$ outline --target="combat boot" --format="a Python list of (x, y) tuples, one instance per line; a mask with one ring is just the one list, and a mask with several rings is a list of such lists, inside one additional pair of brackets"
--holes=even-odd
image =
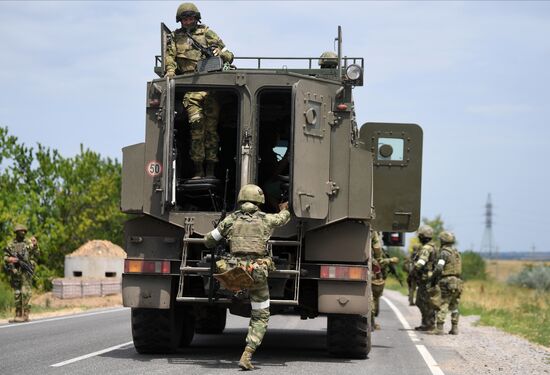
[(254, 354), (254, 349), (248, 346), (246, 346), (243, 352), (239, 362), (239, 366), (242, 370), (246, 370), (245, 371), (254, 369), (254, 367), (251, 362), (252, 356), (253, 352)]
[(195, 161), (194, 164), (194, 177), (193, 175), (192, 179), (200, 179), (204, 177), (204, 173), (203, 164), (202, 162)]
[(451, 330), (447, 333), (454, 335), (458, 335), (458, 325), (457, 323), (453, 323), (452, 326)]
[(437, 322), (437, 325), (431, 330), (427, 332), (427, 333), (435, 335), (444, 335), (444, 330), (443, 332), (444, 327), (444, 323)]
[(23, 312), (22, 317), (24, 322), (30, 321), (29, 320), (29, 316), (30, 310), (28, 309), (24, 309)]
[(212, 161), (206, 161), (206, 167), (205, 174), (207, 178), (215, 178), (215, 170), (216, 162)]

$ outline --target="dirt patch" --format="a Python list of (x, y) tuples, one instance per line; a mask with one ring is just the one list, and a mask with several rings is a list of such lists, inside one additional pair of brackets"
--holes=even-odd
[[(30, 315), (30, 320), (35, 319), (74, 314), (92, 309), (115, 307), (122, 307), (122, 295), (120, 294), (98, 297), (92, 297), (68, 299), (61, 299), (57, 298), (50, 292), (47, 293), (38, 295), (32, 297), (31, 302), (32, 307)], [(9, 319), (0, 319), (0, 324), (7, 323)]]

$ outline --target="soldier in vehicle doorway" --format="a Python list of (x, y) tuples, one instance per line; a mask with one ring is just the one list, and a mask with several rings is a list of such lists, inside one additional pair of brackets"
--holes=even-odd
[(434, 233), (433, 228), (427, 225), (423, 225), (418, 230), (418, 238), (422, 246), (419, 251), (418, 256), (414, 264), (413, 275), (417, 281), (418, 289), (417, 293), (416, 304), (422, 315), (422, 320), (421, 325), (415, 328), (415, 330), (426, 331), (432, 330), (435, 325), (435, 312), (431, 300), (433, 296), (430, 295), (431, 285), (431, 278), (438, 251), (435, 243), (432, 239)]
[[(225, 45), (215, 32), (205, 25), (200, 24), (201, 15), (197, 7), (191, 3), (183, 3), (177, 8), (176, 21), (181, 23), (182, 27), (174, 32), (167, 47), (166, 66), (166, 77), (172, 77), (178, 74), (195, 73), (198, 61), (206, 57), (203, 52), (197, 47), (197, 43), (206, 49), (211, 49), (213, 56), (220, 56), (227, 65), (233, 61), (233, 54), (225, 49)], [(187, 112), (190, 129), (191, 139), (190, 156), (194, 164), (194, 180), (205, 176), (214, 177), (216, 163), (218, 162), (218, 152), (219, 138), (217, 129), (220, 107), (212, 92), (205, 91), (188, 92), (184, 95), (183, 104)]]
[(32, 279), (35, 266), (35, 261), (39, 254), (39, 250), (36, 238), (32, 237), (29, 239), (25, 238), (28, 229), (23, 225), (17, 224), (14, 230), (16, 238), (8, 244), (4, 251), (4, 264), (10, 280), (10, 284), (14, 292), (15, 310), (15, 317), (11, 322), (25, 322), (29, 320), (30, 306), (30, 301), (32, 293)]
[(371, 316), (371, 320), (373, 329), (380, 329), (380, 325), (375, 322), (375, 317), (379, 316), (379, 302), (384, 290), (386, 278), (388, 273), (387, 269), (390, 264), (395, 264), (400, 261), (397, 257), (391, 257), (391, 258), (384, 256), (384, 251), (382, 248), (379, 234), (375, 231), (371, 231), (371, 246), (373, 259), (372, 262), (372, 276), (371, 285), (373, 300), (373, 307)]
[(277, 214), (265, 214), (258, 206), (265, 203), (265, 197), (261, 188), (251, 183), (242, 187), (238, 195), (238, 201), (240, 208), (226, 218), (212, 231), (205, 236), (207, 247), (211, 248), (223, 238), (228, 239), (231, 255), (215, 263), (220, 274), (215, 276), (225, 288), (234, 292), (247, 288), (251, 304), (251, 315), (245, 348), (238, 365), (244, 370), (250, 370), (254, 368), (251, 362), (252, 355), (260, 345), (266, 332), (270, 314), (270, 301), (267, 277), (270, 270), (275, 270), (273, 262), (266, 249), (268, 241), (275, 227), (284, 226), (290, 219), (290, 213), (288, 209), (288, 202), (281, 203), (279, 207), (281, 211)]
[(440, 335), (444, 334), (443, 330), (445, 319), (449, 311), (451, 312), (451, 319), (452, 327), (448, 334), (458, 335), (459, 308), (459, 302), (463, 287), (463, 282), (461, 279), (461, 272), (462, 268), (461, 261), (461, 256), (459, 252), (453, 245), (455, 242), (455, 237), (453, 233), (446, 231), (442, 231), (439, 237), (441, 244), (441, 249), (435, 267), (433, 277), (433, 282), (438, 282), (441, 293), (441, 303), (436, 315), (436, 326), (432, 333)]

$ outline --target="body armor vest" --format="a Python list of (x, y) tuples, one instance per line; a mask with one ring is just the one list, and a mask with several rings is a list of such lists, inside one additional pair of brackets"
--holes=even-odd
[(263, 219), (265, 214), (258, 211), (251, 214), (239, 212), (235, 221), (232, 227), (232, 232), (230, 240), (230, 252), (233, 254), (237, 253), (244, 254), (265, 255), (266, 251), (266, 244), (270, 236), (269, 231), (266, 231)]
[(442, 248), (441, 253), (445, 252), (447, 256), (447, 259), (442, 272), (442, 277), (449, 276), (461, 276), (461, 258), (460, 254), (456, 248), (447, 245)]
[(14, 256), (18, 254), (22, 256), (24, 260), (28, 261), (29, 255), (29, 250), (32, 246), (32, 245), (29, 240), (24, 239), (26, 240), (19, 242), (16, 241), (11, 244), (10, 249), (14, 254)]
[[(191, 39), (186, 34), (184, 30), (180, 29), (174, 33), (174, 41), (176, 52), (175, 58), (177, 63), (178, 69), (182, 74), (194, 72), (196, 68), (197, 62), (203, 58), (201, 51), (194, 47)], [(208, 27), (200, 24), (197, 28), (189, 33), (194, 39), (204, 47), (208, 47), (206, 38), (206, 34)]]

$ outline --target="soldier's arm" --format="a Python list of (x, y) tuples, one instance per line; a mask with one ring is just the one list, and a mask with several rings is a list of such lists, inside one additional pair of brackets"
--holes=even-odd
[(285, 208), (276, 214), (266, 214), (266, 219), (270, 228), (275, 227), (283, 226), (289, 222), (291, 216), (289, 210)]
[(205, 37), (207, 42), (207, 46), (213, 46), (218, 50), (213, 53), (220, 56), (224, 62), (230, 63), (233, 61), (234, 55), (230, 51), (225, 48), (225, 45), (219, 36), (212, 30), (208, 29), (205, 34)]
[(172, 37), (168, 42), (166, 47), (165, 64), (166, 75), (171, 76), (175, 75), (176, 69), (177, 71), (176, 54), (176, 48), (174, 40), (174, 34), (172, 34)]
[(211, 248), (215, 246), (217, 242), (218, 242), (224, 238), (226, 238), (233, 223), (233, 219), (232, 214), (223, 220), (215, 229), (205, 235), (204, 239), (206, 240), (205, 245), (207, 248)]
[(427, 263), (429, 259), (429, 248), (428, 246), (424, 246), (420, 249), (418, 258), (414, 265), (415, 270), (419, 270), (423, 268)]
[(435, 265), (435, 268), (437, 272), (442, 272), (445, 265), (449, 260), (450, 253), (447, 251), (444, 250), (440, 252), (439, 257)]

